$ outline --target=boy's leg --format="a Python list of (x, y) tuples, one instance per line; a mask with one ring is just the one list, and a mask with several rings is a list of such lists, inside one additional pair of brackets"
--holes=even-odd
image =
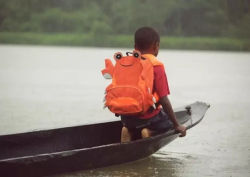
[(159, 132), (165, 132), (171, 129), (172, 127), (173, 129), (173, 124), (171, 120), (169, 118), (167, 114), (162, 110), (161, 110), (159, 114), (154, 118), (151, 121), (151, 125), (146, 128), (150, 128), (148, 129)]
[(130, 131), (129, 131), (127, 127), (123, 126), (121, 132), (121, 142), (123, 143), (128, 142), (132, 140), (132, 135)]
[(156, 132), (147, 128), (143, 128), (141, 131), (141, 134), (142, 138), (147, 138), (153, 136)]
[(158, 133), (156, 132), (160, 132), (167, 131), (173, 127), (173, 125), (168, 116), (162, 109), (159, 114), (151, 119), (151, 123), (150, 124), (147, 128), (143, 128), (141, 132), (141, 134), (142, 138), (146, 138), (154, 135)]

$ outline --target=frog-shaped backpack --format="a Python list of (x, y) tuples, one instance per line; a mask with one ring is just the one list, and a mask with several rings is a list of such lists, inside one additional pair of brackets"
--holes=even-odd
[(102, 70), (103, 76), (107, 79), (112, 79), (112, 84), (108, 85), (105, 92), (104, 107), (108, 107), (110, 111), (116, 114), (121, 115), (137, 115), (144, 114), (150, 107), (154, 107), (158, 100), (158, 97), (156, 93), (153, 93), (153, 87), (154, 73), (153, 66), (158, 65), (163, 65), (155, 59), (143, 57), (139, 51), (134, 50), (133, 52), (126, 52), (126, 56), (123, 56), (121, 52), (115, 53), (114, 56), (116, 63), (117, 64), (113, 65), (110, 59), (106, 59), (105, 62), (106, 68)]

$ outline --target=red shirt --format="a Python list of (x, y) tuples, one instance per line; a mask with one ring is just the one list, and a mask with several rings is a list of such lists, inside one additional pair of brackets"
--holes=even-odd
[[(159, 98), (161, 98), (170, 94), (167, 78), (164, 68), (161, 66), (154, 66), (154, 79), (153, 92), (156, 92), (158, 94)], [(148, 119), (158, 114), (160, 110), (160, 108), (156, 108), (158, 109), (151, 110), (151, 109), (143, 115), (138, 118), (142, 119)]]

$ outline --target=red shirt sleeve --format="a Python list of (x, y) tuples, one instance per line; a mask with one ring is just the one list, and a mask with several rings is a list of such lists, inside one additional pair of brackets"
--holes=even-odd
[(161, 98), (170, 94), (170, 90), (169, 89), (167, 77), (165, 72), (164, 67), (160, 66), (154, 66), (154, 85), (153, 90), (154, 88), (153, 92), (154, 90), (158, 95)]

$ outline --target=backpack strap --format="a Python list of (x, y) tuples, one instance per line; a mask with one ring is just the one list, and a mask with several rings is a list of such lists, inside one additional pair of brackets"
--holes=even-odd
[[(157, 59), (154, 55), (150, 54), (145, 54), (141, 56), (147, 59), (151, 62), (153, 66), (162, 66), (165, 71), (164, 64)], [(160, 99), (158, 94), (156, 92), (152, 93), (153, 95), (153, 100), (155, 104), (159, 102), (159, 98)], [(154, 78), (150, 80), (152, 80), (152, 90), (153, 88), (153, 82)], [(158, 104), (157, 108), (159, 106)], [(154, 77), (153, 75), (152, 77)]]
[(154, 66), (160, 66), (164, 67), (163, 63), (158, 60), (154, 55), (150, 54), (145, 54), (141, 56), (143, 56), (143, 57), (150, 60), (150, 61), (153, 65)]

